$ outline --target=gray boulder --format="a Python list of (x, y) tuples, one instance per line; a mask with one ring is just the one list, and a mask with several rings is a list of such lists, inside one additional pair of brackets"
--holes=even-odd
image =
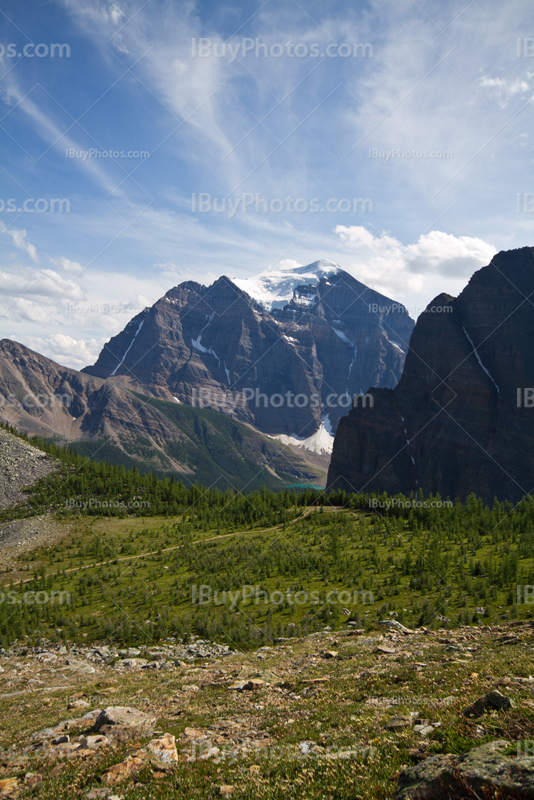
[(437, 755), (403, 771), (399, 777), (395, 800), (463, 800), (479, 798), (512, 798), (516, 800), (534, 800), (534, 759), (525, 756), (516, 758), (504, 754), (511, 744), (503, 740), (498, 740), (480, 746), (461, 756), (447, 755)]
[(97, 718), (93, 729), (95, 733), (99, 733), (118, 742), (125, 742), (152, 735), (156, 724), (156, 718), (132, 707), (115, 706), (102, 710)]

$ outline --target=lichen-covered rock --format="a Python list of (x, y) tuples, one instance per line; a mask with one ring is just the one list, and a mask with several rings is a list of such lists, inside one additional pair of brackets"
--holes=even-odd
[(463, 711), (463, 716), (470, 718), (476, 718), (480, 717), (485, 713), (492, 710), (508, 710), (512, 708), (513, 704), (510, 698), (502, 694), (497, 690), (493, 690), (477, 700)]
[(534, 760), (529, 757), (516, 758), (504, 754), (509, 747), (509, 742), (499, 740), (480, 746), (461, 756), (447, 755), (436, 755), (402, 772), (399, 778), (395, 800), (467, 800), (467, 798), (486, 798), (524, 800), (534, 800)]
[(94, 725), (94, 732), (102, 734), (117, 741), (124, 742), (137, 738), (153, 734), (156, 718), (145, 713), (135, 708), (131, 707), (113, 706), (115, 707), (109, 707), (101, 711)]
[(174, 736), (166, 732), (161, 738), (154, 739), (149, 742), (147, 746), (147, 753), (159, 762), (166, 764), (177, 762), (178, 758), (177, 750)]

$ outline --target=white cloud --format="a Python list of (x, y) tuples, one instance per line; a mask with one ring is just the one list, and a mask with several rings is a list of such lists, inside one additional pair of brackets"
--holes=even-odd
[(12, 319), (16, 319), (30, 322), (45, 323), (49, 322), (50, 316), (44, 308), (39, 304), (23, 298), (18, 298), (3, 316)]
[(474, 271), (488, 264), (496, 251), (493, 246), (476, 237), (456, 236), (439, 231), (421, 235), (414, 244), (404, 245), (386, 232), (376, 236), (361, 226), (340, 226), (335, 229), (345, 247), (345, 259), (351, 259), (345, 268), (359, 280), (384, 294), (403, 301), (412, 307), (423, 307), (435, 296), (444, 291), (458, 295)]
[(59, 257), (57, 258), (50, 258), (50, 261), (62, 269), (66, 271), (83, 272), (84, 269), (82, 265), (65, 257)]
[[(10, 98), (10, 104), (15, 105), (31, 119), (35, 126), (35, 130), (44, 141), (48, 143), (49, 147), (53, 147), (63, 152), (67, 149), (73, 149), (78, 151), (85, 150), (71, 138), (54, 122), (49, 113), (39, 107), (38, 103), (30, 96), (33, 90), (36, 89), (36, 97), (40, 97), (36, 86), (27, 93), (20, 89), (14, 75), (9, 75), (7, 81), (9, 88), (6, 92), (5, 96)], [(88, 173), (91, 178), (108, 192), (114, 194), (119, 197), (123, 197), (123, 191), (117, 187), (117, 182), (110, 179), (106, 171), (93, 159), (85, 159), (77, 158), (72, 161), (77, 167)], [(91, 136), (92, 146), (100, 144)]]
[(37, 253), (36, 247), (26, 240), (27, 232), (23, 229), (9, 229), (2, 223), (0, 223), (0, 231), (2, 234), (6, 234), (12, 238), (13, 243), (17, 248), (26, 252), (30, 257), (34, 263), (38, 263), (39, 259)]
[(54, 334), (47, 337), (27, 336), (22, 337), (11, 335), (10, 338), (51, 359), (57, 363), (79, 370), (95, 361), (106, 340), (102, 339), (77, 339), (64, 334)]
[(484, 76), (478, 80), (478, 87), (489, 90), (496, 98), (500, 108), (505, 108), (516, 96), (520, 96), (530, 92), (534, 94), (534, 87), (530, 80), (533, 76), (530, 72), (526, 76), (529, 80), (518, 78), (513, 79), (497, 78), (492, 78), (488, 76)]
[(15, 299), (15, 295), (36, 299), (43, 301), (47, 299), (56, 300), (66, 299), (79, 301), (84, 299), (85, 293), (82, 288), (73, 281), (62, 278), (56, 271), (48, 269), (19, 268), (15, 270), (0, 270), (0, 294), (7, 299)]

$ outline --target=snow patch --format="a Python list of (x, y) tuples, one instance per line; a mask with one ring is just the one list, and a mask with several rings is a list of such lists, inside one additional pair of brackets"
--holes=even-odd
[(337, 336), (345, 342), (349, 344), (350, 345), (352, 344), (345, 334), (341, 331), (337, 330), (336, 328), (332, 327), (332, 329)]
[(144, 323), (145, 319), (143, 318), (140, 323), (135, 334), (134, 335), (130, 344), (124, 354), (122, 358), (117, 365), (113, 371), (109, 376), (114, 376), (118, 369), (123, 363), (134, 342), (142, 327)]
[[(301, 286), (315, 287), (322, 278), (332, 276), (341, 271), (341, 267), (333, 262), (326, 260), (320, 260), (308, 265), (297, 267), (280, 267), (267, 270), (254, 277), (243, 279), (233, 278), (233, 282), (243, 291), (247, 293), (268, 311), (286, 306), (293, 298), (295, 290)], [(295, 302), (304, 305), (309, 305), (316, 301), (314, 296), (295, 296)]]
[(206, 354), (210, 354), (215, 357), (220, 366), (220, 360), (216, 353), (211, 349), (205, 348), (201, 343), (201, 338), (203, 333), (212, 321), (214, 314), (208, 316), (208, 320), (205, 326), (201, 330), (198, 335), (197, 339), (191, 340), (193, 348), (202, 353)]
[(480, 366), (490, 379), (494, 385), (497, 391), (499, 398), (500, 396), (500, 389), (499, 387), (488, 370), (483, 364), (477, 351), (474, 345), (472, 340), (463, 325), (463, 330), (465, 334), (468, 339), (470, 344), (473, 348), (474, 353)]
[(332, 453), (334, 437), (325, 426), (323, 422), (317, 431), (309, 437), (303, 439), (295, 435), (289, 436), (285, 434), (272, 435), (269, 437), (279, 441), (283, 444), (296, 446), (320, 455)]

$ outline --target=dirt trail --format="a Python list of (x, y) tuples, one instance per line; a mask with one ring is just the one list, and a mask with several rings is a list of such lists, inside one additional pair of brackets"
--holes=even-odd
[[(63, 572), (68, 573), (94, 568), (93, 567), (110, 565), (117, 561), (124, 562), (175, 550), (181, 548), (182, 544), (132, 555), (128, 556), (120, 556), (91, 564), (68, 568)], [(244, 533), (265, 533), (283, 528), (284, 523), (266, 528), (243, 530), (192, 541), (191, 544), (196, 544), (210, 541), (219, 540), (240, 535)], [(315, 510), (315, 507), (311, 507), (298, 517), (285, 524), (293, 524), (305, 518)], [(324, 512), (338, 511), (340, 507), (331, 506), (322, 508)], [(15, 581), (14, 586), (22, 583), (31, 582), (34, 577), (30, 577), (23, 580)], [(60, 573), (49, 573), (47, 577), (54, 576)], [(12, 581), (10, 580), (1, 585), (10, 585)]]

